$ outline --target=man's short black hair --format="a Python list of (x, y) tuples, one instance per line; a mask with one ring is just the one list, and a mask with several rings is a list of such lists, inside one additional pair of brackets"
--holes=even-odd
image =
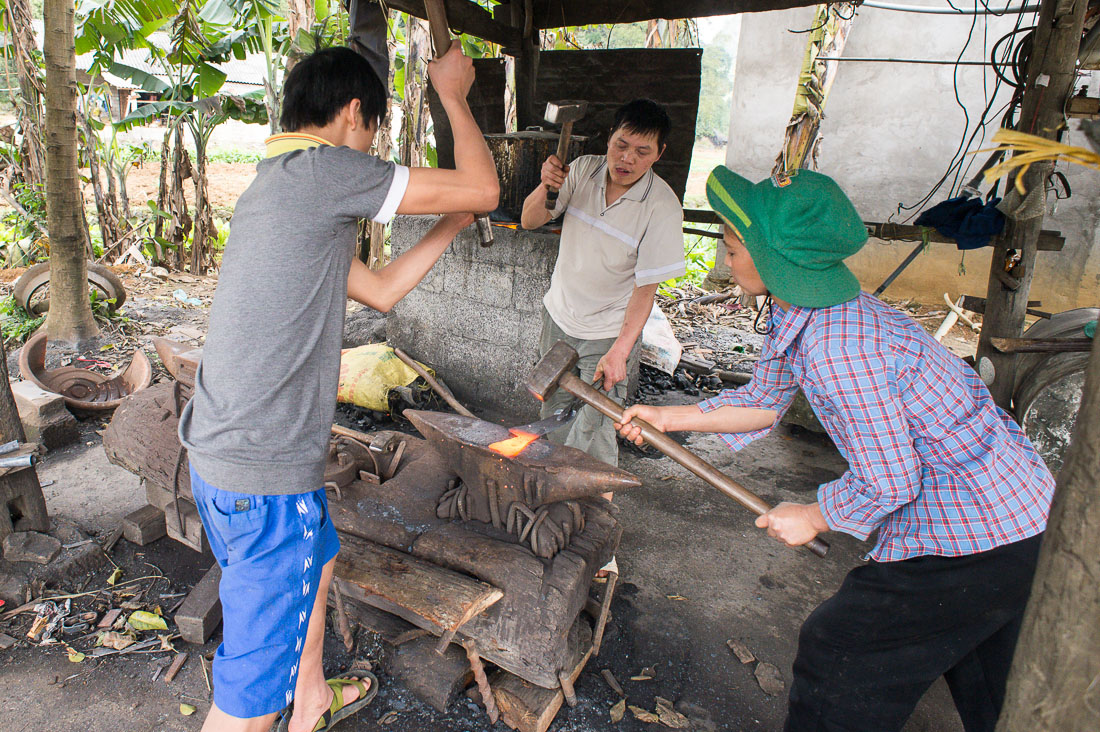
[(369, 127), (373, 121), (377, 125), (388, 111), (388, 101), (385, 89), (367, 60), (348, 47), (333, 47), (317, 51), (298, 62), (287, 76), (284, 87), (283, 104), (280, 120), (283, 131), (292, 132), (308, 126), (323, 127), (333, 121), (341, 110), (354, 99), (359, 99), (364, 123)]
[(671, 129), (671, 119), (663, 106), (650, 99), (636, 99), (623, 105), (617, 111), (608, 137), (621, 128), (629, 132), (646, 135), (656, 133), (659, 152), (664, 148)]

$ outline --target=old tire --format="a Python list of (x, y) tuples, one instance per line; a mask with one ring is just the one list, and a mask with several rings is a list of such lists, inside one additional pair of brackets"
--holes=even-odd
[[(1069, 352), (1065, 353), (1035, 353), (1021, 354), (1018, 360), (1013, 400), (1014, 416), (1052, 471), (1056, 473), (1061, 468), (1077, 416), (1083, 385), (1083, 374), (1090, 356), (1090, 352)], [(1057, 338), (1084, 337), (1084, 325), (1100, 317), (1100, 308), (1079, 308), (1054, 314), (1050, 319), (1040, 320), (1027, 329), (1023, 335), (1033, 338)]]
[[(44, 314), (49, 309), (49, 300), (46, 292), (50, 279), (49, 262), (43, 262), (28, 268), (16, 282), (13, 292), (14, 300), (29, 313), (36, 315)], [(107, 267), (93, 262), (87, 262), (87, 275), (90, 288), (97, 292), (97, 296), (107, 300), (115, 299), (114, 303), (108, 305), (111, 311), (117, 310), (125, 302), (126, 292), (120, 278)]]

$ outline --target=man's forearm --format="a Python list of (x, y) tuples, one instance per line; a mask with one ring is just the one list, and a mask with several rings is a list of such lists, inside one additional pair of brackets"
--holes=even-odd
[(534, 229), (544, 225), (551, 220), (551, 212), (546, 208), (547, 188), (541, 184), (532, 191), (524, 201), (521, 217), (521, 224), (524, 229)]
[(386, 313), (425, 277), (462, 228), (455, 219), (445, 218), (437, 222), (420, 241), (406, 252), (381, 269), (373, 271), (357, 259), (353, 259), (348, 281), (348, 297)]
[(630, 353), (642, 332), (650, 314), (658, 284), (635, 286), (627, 306), (623, 324), (612, 348), (626, 356)]
[(469, 178), (470, 185), (477, 186), (488, 185), (497, 186), (498, 182), (495, 164), (484, 138), (475, 120), (465, 99), (451, 98), (442, 101), (453, 134), (455, 168)]

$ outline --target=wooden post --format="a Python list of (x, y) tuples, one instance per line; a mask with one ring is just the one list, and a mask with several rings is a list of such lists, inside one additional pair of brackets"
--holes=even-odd
[(533, 0), (515, 1), (511, 3), (512, 13), (512, 25), (520, 29), (522, 33), (520, 47), (516, 49), (514, 70), (515, 80), (517, 128), (521, 132), (528, 127), (540, 125), (544, 122), (542, 113), (535, 108), (535, 94), (539, 60), (539, 31), (535, 29), (532, 20)]
[[(13, 531), (26, 531), (31, 530), (45, 532), (50, 528), (46, 506), (35, 468), (31, 467), (12, 472), (0, 477), (0, 539)], [(6, 352), (0, 337), (0, 443), (15, 440), (24, 442), (26, 438), (9, 381)]]
[(1006, 699), (996, 732), (1046, 732), (1100, 729), (1100, 635), (1097, 631), (1097, 618), (1100, 614), (1100, 536), (1095, 528), (1100, 525), (1100, 386), (1100, 338), (1093, 347), (1074, 436), (1059, 479), (1029, 601), (1006, 690)]
[[(994, 370), (994, 381), (989, 387), (996, 404), (1010, 410), (1017, 360), (1015, 354), (997, 352), (990, 343), (993, 337), (1018, 337), (1022, 334), (1029, 292), (1036, 261), (1037, 243), (1043, 220), (1041, 209), (1038, 215), (1028, 219), (1009, 219), (1004, 233), (994, 247), (987, 289), (987, 308), (977, 352), (979, 366), (984, 359)], [(1058, 139), (1064, 126), (1064, 106), (1073, 86), (1087, 0), (1042, 0), (1039, 18), (1034, 34), (1025, 87), (1022, 91), (1018, 130), (1050, 139)], [(1028, 191), (1043, 189), (1050, 167), (1049, 163), (1033, 165), (1023, 177), (1023, 183)], [(1019, 255), (1019, 261), (1013, 264), (1014, 253)]]

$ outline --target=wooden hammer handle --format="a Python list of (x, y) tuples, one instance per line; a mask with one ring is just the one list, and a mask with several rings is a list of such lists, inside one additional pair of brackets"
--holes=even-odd
[[(572, 121), (563, 122), (559, 138), (556, 152), (556, 156), (563, 167), (565, 166), (569, 148), (573, 123)], [(553, 210), (556, 206), (559, 190), (554, 188), (548, 188), (546, 202), (546, 209)]]
[[(634, 418), (631, 423), (641, 428), (641, 436), (646, 442), (734, 500), (740, 503), (758, 515), (768, 512), (772, 507), (758, 496), (734, 481), (709, 463), (693, 453), (644, 420)], [(566, 373), (559, 379), (559, 386), (582, 400), (610, 419), (620, 423), (623, 413), (623, 407), (606, 395), (574, 374)], [(803, 546), (819, 557), (825, 557), (830, 545), (818, 536)]]
[(446, 9), (443, 0), (425, 0), (424, 3), (434, 47), (435, 57), (438, 58), (444, 55), (449, 51), (452, 41), (446, 14)]

